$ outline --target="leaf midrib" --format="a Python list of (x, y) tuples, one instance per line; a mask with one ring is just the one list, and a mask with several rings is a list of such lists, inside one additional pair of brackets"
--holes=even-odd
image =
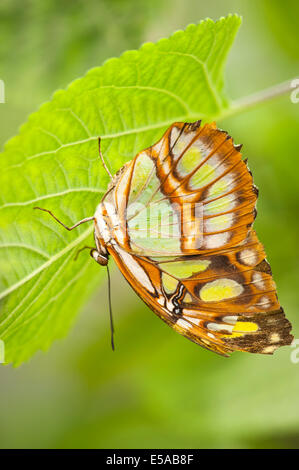
[[(187, 115), (172, 118), (166, 121), (162, 121), (154, 124), (133, 129), (129, 129), (116, 133), (108, 134), (104, 134), (101, 136), (101, 140), (111, 139), (118, 138), (124, 136), (148, 131), (170, 126), (173, 122), (178, 121), (185, 121), (187, 118), (192, 119), (196, 119), (206, 117), (202, 114), (198, 113), (197, 115)], [(64, 148), (70, 147), (86, 143), (97, 140), (100, 137), (97, 135), (88, 138), (72, 142), (67, 143), (60, 146), (55, 149), (35, 154), (28, 156), (20, 163), (5, 167), (6, 171), (7, 170), (23, 166), (25, 162), (42, 156), (47, 155), (55, 154)]]
[(51, 193), (32, 199), (24, 201), (16, 202), (6, 203), (1, 206), (0, 205), (0, 210), (9, 207), (15, 207), (24, 206), (28, 205), (35, 204), (40, 201), (57, 197), (59, 197), (76, 192), (91, 192), (100, 194), (104, 194), (106, 190), (102, 188), (87, 188), (81, 187), (83, 188), (70, 188), (64, 191), (59, 192), (55, 193)]
[(15, 290), (17, 289), (30, 280), (45, 269), (46, 269), (63, 256), (75, 247), (89, 235), (93, 232), (93, 227), (94, 226), (90, 227), (78, 237), (69, 244), (63, 249), (50, 258), (49, 260), (42, 264), (36, 269), (19, 281), (0, 293), (0, 300), (4, 298)]

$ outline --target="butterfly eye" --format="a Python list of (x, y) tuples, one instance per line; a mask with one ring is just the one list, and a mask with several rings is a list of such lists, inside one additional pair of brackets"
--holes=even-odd
[(99, 264), (103, 266), (106, 266), (108, 263), (108, 255), (104, 255), (100, 254), (97, 250), (93, 249), (90, 252), (91, 257)]

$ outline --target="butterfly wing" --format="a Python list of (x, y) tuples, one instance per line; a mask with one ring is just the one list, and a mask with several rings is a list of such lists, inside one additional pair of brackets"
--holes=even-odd
[(122, 272), (133, 288), (154, 312), (181, 334), (202, 346), (224, 355), (236, 350), (271, 354), (279, 346), (291, 343), (290, 324), (286, 319), (277, 299), (276, 290), (263, 248), (252, 228), (256, 213), (255, 206), (258, 193), (247, 165), (241, 158), (240, 147), (234, 145), (230, 136), (216, 128), (215, 124), (207, 124), (202, 127), (197, 123), (175, 123), (169, 128), (159, 142), (139, 154), (120, 171), (104, 199), (110, 235), (107, 246)]
[(218, 130), (214, 124), (206, 124), (202, 128), (199, 122), (191, 124), (176, 123), (171, 126), (158, 143), (138, 154), (127, 166), (118, 179), (113, 193), (110, 198), (118, 213), (123, 215), (122, 233), (126, 235), (117, 240), (126, 250), (144, 255), (173, 255), (202, 253), (208, 250), (215, 250), (237, 245), (246, 238), (248, 230), (255, 218), (255, 205), (257, 197), (257, 190), (253, 183), (251, 174), (239, 151), (240, 147), (234, 145), (231, 138), (226, 132)]
[(291, 344), (293, 338), (290, 333), (291, 327), (277, 299), (276, 290), (269, 265), (265, 258), (264, 249), (252, 230), (246, 240), (239, 246), (220, 252), (203, 255), (187, 255), (179, 257), (162, 257), (153, 259), (130, 253), (116, 245), (108, 248), (123, 274), (134, 290), (159, 317), (182, 335), (206, 348), (223, 355), (239, 350), (255, 353), (272, 354), (279, 346)]
[[(226, 356), (234, 350), (228, 346), (222, 341), (215, 336), (211, 341), (207, 328), (196, 325), (197, 320), (192, 324), (187, 322), (187, 316), (184, 322), (184, 316), (173, 312), (174, 307), (171, 296), (165, 292), (171, 287), (166, 283), (164, 275), (160, 269), (159, 265), (148, 258), (143, 257), (135, 254), (129, 253), (118, 245), (109, 245), (108, 250), (113, 257), (120, 270), (128, 282), (140, 298), (167, 324), (184, 336), (205, 348), (209, 349), (219, 354)], [(169, 276), (174, 283), (179, 286), (178, 281)], [(199, 318), (202, 318), (198, 311)]]
[(293, 341), (290, 333), (291, 325), (285, 317), (277, 298), (276, 287), (271, 274), (271, 269), (265, 258), (265, 252), (254, 231), (251, 230), (246, 239), (239, 246), (206, 255), (184, 257), (170, 262), (162, 260), (159, 266), (162, 272), (162, 279), (171, 286), (170, 277), (175, 280), (172, 284), (174, 291), (168, 290), (168, 295), (173, 296), (180, 292), (179, 305), (179, 318), (176, 324), (176, 329), (180, 332), (186, 330), (192, 335), (200, 334), (198, 327), (208, 332), (208, 341), (217, 340), (226, 348), (233, 350), (242, 350), (255, 353), (272, 354), (278, 347)]

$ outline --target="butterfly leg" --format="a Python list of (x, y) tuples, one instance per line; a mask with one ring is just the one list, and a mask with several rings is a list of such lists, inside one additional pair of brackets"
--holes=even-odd
[(85, 246), (81, 248), (76, 251), (76, 256), (75, 254), (74, 261), (76, 261), (78, 257), (78, 256), (82, 251), (86, 249), (93, 250), (94, 250), (94, 247), (86, 246)]
[(70, 231), (82, 224), (89, 221), (94, 220), (94, 216), (85, 218), (77, 222), (77, 223), (70, 227), (67, 226), (54, 215), (50, 210), (43, 208), (38, 207), (34, 207), (34, 209), (38, 209), (42, 211), (44, 211), (48, 213), (60, 224), (66, 229), (69, 231)]
[(85, 246), (77, 250), (74, 260), (77, 260), (78, 256), (80, 252), (86, 249), (89, 249), (90, 251), (90, 256), (99, 264), (103, 266), (106, 266), (108, 263), (108, 254), (103, 254), (93, 247), (87, 246)]
[(102, 162), (104, 168), (108, 175), (109, 175), (110, 179), (112, 179), (113, 178), (111, 173), (107, 166), (101, 151), (101, 139), (99, 136), (98, 140), (99, 154), (99, 155)]
[(109, 309), (110, 321), (111, 339), (111, 344), (113, 352), (115, 348), (114, 343), (114, 328), (112, 314), (111, 292), (111, 284), (110, 275), (108, 267), (108, 253), (106, 254), (102, 254), (96, 249), (89, 246), (85, 246), (78, 250), (74, 259), (75, 260), (76, 260), (80, 252), (86, 249), (90, 249), (90, 256), (99, 264), (107, 267), (108, 285), (108, 293)]

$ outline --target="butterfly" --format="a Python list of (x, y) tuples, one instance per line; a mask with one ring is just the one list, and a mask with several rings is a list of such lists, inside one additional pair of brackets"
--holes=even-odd
[(241, 145), (234, 145), (233, 140), (226, 132), (217, 128), (214, 122), (203, 125), (199, 121), (192, 123), (177, 122), (172, 124), (157, 143), (139, 153), (112, 177), (100, 152), (101, 159), (111, 178), (107, 191), (92, 217), (88, 217), (68, 228), (45, 208), (57, 221), (70, 230), (87, 221), (94, 220), (94, 236), (96, 248), (92, 248), (90, 254), (98, 264), (107, 265), (110, 254), (125, 278), (137, 294), (159, 317), (176, 331), (204, 348), (225, 356), (237, 350), (254, 353), (271, 354), (280, 346), (292, 344), (291, 323), (286, 319), (277, 297), (276, 288), (264, 249), (252, 227), (257, 213), (255, 208), (258, 192), (247, 164), (240, 154)]

